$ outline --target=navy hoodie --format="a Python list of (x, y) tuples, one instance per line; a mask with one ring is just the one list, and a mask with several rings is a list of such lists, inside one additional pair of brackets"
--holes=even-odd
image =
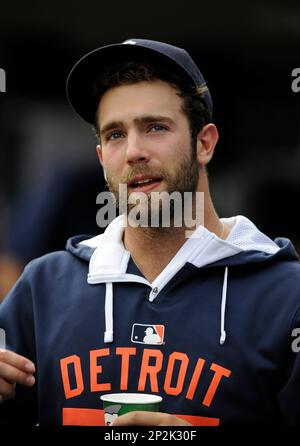
[(121, 392), (158, 394), (163, 397), (159, 411), (177, 415), (196, 425), (300, 425), (300, 362), (294, 335), (300, 326), (300, 263), (291, 242), (286, 239), (271, 240), (263, 234), (244, 216), (222, 219), (232, 230), (225, 242), (203, 227), (198, 228), (194, 237), (189, 238), (159, 276), (150, 284), (140, 272), (122, 243), (124, 217), (116, 218), (101, 235), (90, 239), (80, 236), (70, 239), (66, 251), (52, 253), (30, 262), (21, 277), (0, 307), (0, 326), (6, 332), (6, 347), (32, 360), (36, 365), (36, 384), (31, 388), (17, 385), (15, 398), (0, 404), (0, 423), (54, 425), (104, 425), (101, 395)]

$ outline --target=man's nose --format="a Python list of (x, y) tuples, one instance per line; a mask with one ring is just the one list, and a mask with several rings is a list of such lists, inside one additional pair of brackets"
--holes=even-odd
[(149, 155), (144, 138), (136, 132), (128, 133), (127, 142), (126, 160), (128, 164), (132, 164), (140, 162), (147, 162), (149, 159)]

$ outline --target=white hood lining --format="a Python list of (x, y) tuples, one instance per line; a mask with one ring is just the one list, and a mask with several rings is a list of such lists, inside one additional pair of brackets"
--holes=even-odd
[[(152, 283), (140, 276), (126, 273), (131, 253), (125, 249), (122, 240), (125, 223), (125, 217), (121, 215), (112, 221), (103, 234), (82, 242), (79, 244), (95, 249), (89, 263), (89, 271), (87, 280), (89, 284), (106, 283), (105, 318), (106, 328), (104, 338), (105, 343), (113, 342), (113, 283), (120, 282), (134, 282), (147, 284), (151, 288), (148, 300), (153, 301), (164, 287), (187, 262), (199, 268), (209, 264), (232, 256), (244, 251), (258, 251), (273, 255), (280, 249), (271, 239), (258, 230), (254, 224), (244, 216), (239, 216), (220, 219), (231, 230), (227, 240), (222, 240), (202, 226), (198, 227), (192, 238), (189, 238), (179, 250), (171, 261)], [(225, 266), (221, 302), (221, 311), (220, 344), (224, 344), (226, 338), (225, 323), (225, 316), (227, 293), (228, 267)]]

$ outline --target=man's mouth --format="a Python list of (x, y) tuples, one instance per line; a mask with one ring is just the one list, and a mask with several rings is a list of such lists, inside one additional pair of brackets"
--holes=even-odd
[(137, 176), (128, 182), (128, 187), (134, 191), (143, 192), (148, 192), (154, 189), (161, 183), (162, 179), (161, 177), (145, 176)]

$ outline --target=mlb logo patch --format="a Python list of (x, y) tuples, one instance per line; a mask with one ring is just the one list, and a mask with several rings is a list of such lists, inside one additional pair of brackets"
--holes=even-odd
[(165, 329), (164, 325), (141, 324), (133, 324), (131, 338), (131, 342), (136, 343), (151, 345), (162, 345), (164, 342), (164, 333)]

